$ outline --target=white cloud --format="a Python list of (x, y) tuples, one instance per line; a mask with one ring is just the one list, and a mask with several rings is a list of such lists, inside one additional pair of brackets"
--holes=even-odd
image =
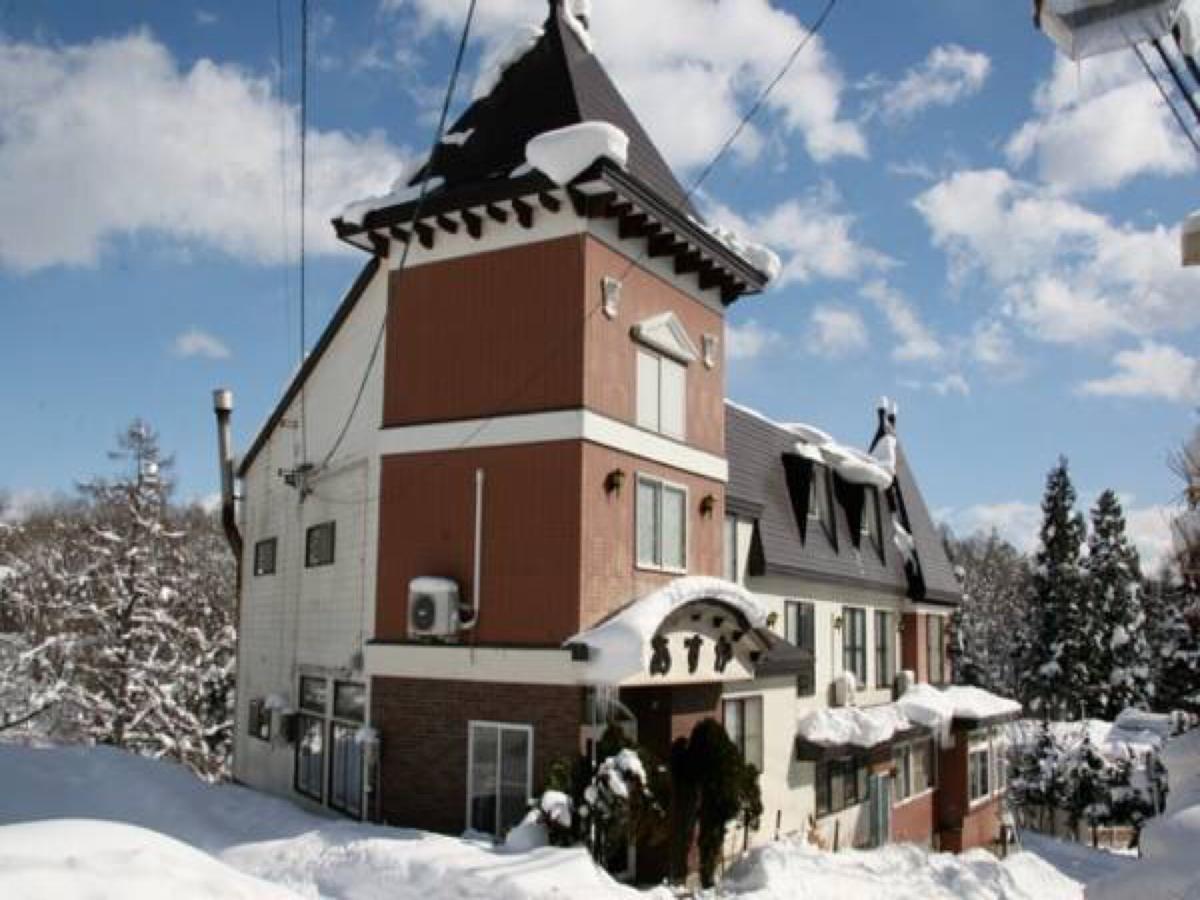
[(888, 322), (896, 339), (892, 352), (893, 359), (902, 362), (936, 362), (944, 357), (944, 348), (932, 332), (921, 320), (915, 308), (904, 295), (884, 281), (877, 279), (866, 283), (859, 291), (863, 296), (875, 303)]
[(963, 509), (950, 511), (944, 518), (958, 534), (965, 535), (995, 531), (1021, 551), (1028, 553), (1036, 549), (1042, 516), (1039, 505), (1015, 501), (988, 504), (976, 504)]
[(227, 345), (215, 336), (196, 328), (192, 328), (177, 336), (173, 343), (173, 351), (177, 356), (185, 358), (198, 357), (214, 360), (228, 359), (232, 355)]
[(765, 328), (752, 319), (740, 326), (729, 323), (725, 328), (726, 355), (728, 360), (733, 361), (754, 359), (768, 352), (773, 348), (782, 344), (784, 338), (778, 332)]
[(709, 220), (769, 246), (780, 255), (783, 263), (782, 273), (773, 283), (774, 287), (808, 282), (815, 278), (844, 280), (856, 278), (869, 271), (891, 268), (894, 263), (882, 253), (860, 242), (854, 234), (855, 217), (841, 208), (840, 199), (832, 186), (827, 186), (784, 201), (768, 211), (746, 217), (719, 203), (706, 204), (706, 214)]
[(970, 396), (970, 384), (960, 372), (953, 372), (940, 379), (933, 381), (930, 385), (931, 390), (940, 396), (947, 396), (951, 394), (957, 394), (961, 396)]
[(1014, 178), (1000, 169), (958, 171), (920, 194), (914, 204), (931, 229), (933, 243), (949, 255), (952, 281), (960, 286), (979, 273), (1002, 290), (1004, 312), (1038, 340), (1065, 343), (1084, 343), (1103, 340), (1120, 333), (1148, 335), (1160, 330), (1187, 329), (1200, 323), (1200, 306), (1195, 303), (1200, 274), (1180, 267), (1177, 231), (1160, 226), (1142, 230), (1119, 224), (1079, 204)]
[[(64, 46), (0, 39), (0, 251), (0, 266), (26, 272), (56, 265), (93, 265), (112, 239), (151, 233), (182, 243), (204, 245), (252, 262), (273, 263), (285, 258), (281, 228), (280, 138), (285, 129), (288, 147), (296, 147), (296, 108), (279, 104), (270, 82), (241, 68), (204, 59), (183, 70), (165, 46), (144, 30), (118, 38)], [(380, 134), (361, 136), (338, 131), (309, 131), (307, 212), (309, 249), (320, 254), (339, 250), (328, 221), (347, 201), (384, 190), (404, 167), (403, 155)], [(293, 154), (289, 192), (289, 246), (297, 246), (298, 169)]]
[(197, 24), (204, 26), (210, 26), (216, 24), (219, 20), (219, 16), (214, 12), (201, 8), (197, 8), (194, 12), (194, 18)]
[[(777, 73), (805, 33), (804, 25), (793, 15), (762, 0), (606, 0), (593, 6), (591, 24), (599, 57), (667, 160), (684, 169), (705, 163), (735, 127), (750, 102)], [(866, 139), (858, 124), (842, 117), (840, 107), (845, 80), (819, 35), (812, 40), (765, 104), (767, 116), (752, 124), (734, 150), (743, 159), (753, 158), (764, 144), (763, 126), (801, 137), (809, 155), (820, 162), (842, 156), (866, 157)], [(478, 6), (473, 31), (484, 43), (483, 59), (488, 59), (516, 28), (542, 20), (546, 4), (521, 0), (490, 0)], [(384, 0), (384, 11), (415, 11), (419, 28), (459, 33), (466, 4), (434, 0)]]
[(1082, 393), (1100, 396), (1144, 397), (1191, 404), (1200, 402), (1200, 360), (1189, 356), (1172, 346), (1147, 340), (1137, 348), (1116, 352), (1113, 361), (1116, 371), (1107, 377), (1084, 382), (1081, 386)]
[(1152, 174), (1171, 176), (1194, 171), (1193, 151), (1133, 53), (1112, 53), (1077, 64), (1057, 54), (1052, 75), (1038, 86), (1034, 95), (1035, 116), (1013, 133), (1004, 150), (1013, 165), (1031, 164), (1041, 180), (1065, 192), (1114, 188), (1137, 175)]
[(810, 317), (809, 344), (810, 350), (817, 355), (832, 359), (844, 357), (864, 350), (869, 342), (867, 328), (861, 316), (855, 311), (846, 307), (831, 305), (819, 305), (813, 309)]
[(1137, 509), (1127, 510), (1125, 515), (1127, 533), (1138, 549), (1143, 573), (1148, 574), (1155, 574), (1160, 565), (1169, 559), (1173, 550), (1173, 538), (1171, 522), (1180, 511), (1167, 506), (1153, 505)]
[(934, 47), (921, 63), (908, 69), (897, 83), (883, 82), (879, 106), (885, 119), (896, 121), (910, 118), (932, 106), (950, 106), (979, 91), (988, 77), (991, 65), (987, 54), (967, 50), (959, 45), (948, 44)]
[(1019, 377), (1024, 371), (1024, 364), (1015, 350), (1008, 330), (1003, 323), (995, 320), (982, 320), (977, 322), (966, 342), (966, 354), (969, 359), (981, 367), (992, 377), (1003, 380)]

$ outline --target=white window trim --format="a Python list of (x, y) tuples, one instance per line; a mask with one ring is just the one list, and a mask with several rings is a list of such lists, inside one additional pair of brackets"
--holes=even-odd
[[(732, 692), (721, 696), (721, 727), (725, 729), (724, 717), (725, 713), (724, 705), (728, 702), (742, 702), (743, 717), (745, 715), (746, 701), (757, 700), (760, 732), (759, 737), (760, 760), (745, 760), (757, 768), (759, 775), (763, 773), (766, 764), (767, 746), (766, 734), (767, 726), (766, 706), (764, 696), (761, 692)], [(725, 733), (733, 740), (733, 736)]]
[[(893, 808), (904, 806), (914, 801), (931, 794), (937, 789), (936, 770), (936, 745), (930, 739), (923, 739), (930, 741), (930, 757), (931, 769), (927, 774), (929, 783), (925, 788), (902, 799), (893, 801)], [(907, 751), (907, 758), (909, 762), (909, 782), (911, 786), (913, 769), (912, 762), (912, 755), (923, 742), (922, 738), (901, 744), (894, 748), (893, 753), (903, 750)], [(893, 798), (896, 793), (893, 789)]]
[[(687, 574), (690, 561), (689, 545), (690, 541), (690, 527), (689, 523), (690, 505), (690, 497), (688, 487), (647, 473), (637, 472), (635, 482), (634, 521), (634, 554), (633, 552), (635, 569), (643, 571), (660, 572), (681, 575)], [(642, 562), (639, 558), (638, 545), (639, 536), (637, 512), (636, 486), (643, 482), (651, 483), (681, 491), (683, 495), (683, 567), (679, 568)], [(661, 531), (662, 523), (662, 491), (659, 495), (659, 513), (658, 522)]]
[[(532, 794), (534, 739), (534, 728), (531, 724), (504, 722), (488, 720), (468, 720), (467, 724), (468, 736), (464, 822), (467, 829), (472, 829), (471, 812), (471, 791), (474, 757), (473, 751), (475, 727), (495, 728), (500, 730), (523, 731), (528, 734), (526, 761), (526, 790), (527, 800)], [(497, 739), (497, 764), (496, 775), (498, 792), (501, 784), (501, 763), (502, 739)], [(492, 823), (495, 830), (490, 832), (495, 840), (499, 841), (502, 836), (496, 833), (496, 823)], [(499, 803), (497, 803), (497, 815), (499, 815)]]
[[(996, 797), (997, 793), (992, 783), (994, 775), (994, 760), (990, 739), (985, 738), (968, 742), (967, 751), (967, 786), (968, 810), (973, 810), (993, 801)], [(971, 766), (970, 762), (972, 754), (980, 752), (985, 751), (988, 782), (988, 791), (976, 798), (971, 799)]]
[[(685, 443), (687, 439), (687, 392), (688, 372), (687, 365), (666, 353), (658, 352), (652, 348), (640, 347), (635, 352), (635, 426), (644, 431), (680, 443)], [(681, 369), (682, 387), (680, 417), (680, 433), (674, 434), (666, 430), (663, 425), (664, 415), (664, 380), (663, 373), (665, 365), (675, 365)], [(640, 359), (642, 355), (654, 361), (656, 368), (656, 400), (657, 418), (653, 426), (638, 421), (638, 405), (643, 388), (640, 372)]]
[(632, 335), (638, 342), (686, 366), (700, 358), (700, 352), (688, 334), (686, 328), (675, 313), (668, 311), (653, 316), (633, 326)]

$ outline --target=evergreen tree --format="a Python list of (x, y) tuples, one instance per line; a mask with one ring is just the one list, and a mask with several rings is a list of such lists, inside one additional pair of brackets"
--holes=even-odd
[(1043, 520), (1030, 588), (1030, 608), (1031, 628), (1022, 651), (1022, 695), (1028, 706), (1044, 718), (1071, 718), (1079, 715), (1089, 681), (1088, 664), (1090, 655), (1084, 625), (1085, 584), (1080, 558), (1085, 532), (1084, 518), (1074, 509), (1076, 495), (1070, 480), (1066, 458), (1062, 457), (1048, 475), (1042, 504)]
[(962, 603), (953, 615), (951, 652), (957, 682), (973, 685), (1010, 697), (1019, 696), (1019, 654), (1028, 617), (1030, 571), (1026, 557), (994, 531), (987, 535), (976, 535), (962, 541), (947, 536), (947, 547), (961, 580), (964, 594)]
[(1127, 537), (1121, 505), (1114, 491), (1106, 490), (1099, 497), (1091, 513), (1092, 528), (1089, 540), (1089, 552), (1085, 566), (1088, 584), (1088, 602), (1084, 609), (1082, 625), (1092, 663), (1085, 692), (1088, 715), (1112, 721), (1127, 706), (1146, 706), (1151, 681), (1149, 648), (1145, 636), (1145, 617), (1142, 603), (1140, 562), (1137, 551)]

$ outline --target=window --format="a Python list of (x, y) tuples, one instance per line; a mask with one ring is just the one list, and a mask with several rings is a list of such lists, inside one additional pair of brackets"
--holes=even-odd
[(724, 576), (727, 581), (738, 582), (738, 552), (737, 529), (738, 521), (735, 516), (726, 516), (724, 520), (723, 533), (723, 550)]
[(326, 711), (328, 689), (326, 680), (322, 677), (302, 676), (300, 680), (300, 708), (323, 716)]
[(324, 800), (325, 736), (325, 720), (328, 692), (327, 682), (323, 677), (300, 676), (299, 705), (303, 712), (298, 715), (298, 738), (296, 746), (295, 775), (295, 787), (298, 792), (320, 802)]
[(844, 607), (842, 613), (843, 661), (843, 670), (854, 673), (858, 687), (866, 686), (866, 621), (865, 610), (860, 608)]
[(866, 538), (874, 551), (882, 560), (883, 548), (881, 533), (880, 502), (878, 490), (872, 486), (865, 486), (864, 491), (864, 501), (860, 536)]
[(253, 575), (259, 576), (276, 574), (277, 538), (273, 537), (256, 542), (254, 549)]
[(638, 426), (681, 440), (685, 438), (686, 369), (682, 364), (675, 361), (639, 348), (637, 352), (637, 398), (636, 419)]
[(724, 727), (730, 738), (740, 751), (744, 760), (761, 772), (763, 768), (763, 721), (761, 696), (724, 700), (722, 707)]
[(920, 794), (932, 787), (932, 741), (924, 740), (902, 746), (896, 749), (893, 756), (896, 768), (894, 787), (897, 800), (903, 800)]
[(686, 570), (686, 489), (639, 475), (637, 489), (636, 519), (637, 561), (638, 566), (682, 572)]
[(250, 700), (248, 711), (248, 734), (252, 737), (264, 741), (269, 741), (271, 737), (271, 712), (266, 707), (264, 700), (260, 698)]
[(1000, 793), (1006, 790), (1008, 781), (1007, 760), (1007, 745), (1000, 743), (992, 743), (993, 767), (993, 788), (996, 793)]
[(968, 766), (969, 800), (973, 802), (987, 797), (990, 793), (989, 780), (989, 749), (986, 744), (969, 750)]
[(944, 650), (945, 646), (944, 623), (943, 617), (936, 615), (926, 615), (926, 624), (928, 671), (928, 681), (933, 684), (941, 684), (945, 681), (944, 662)]
[(306, 567), (315, 567), (333, 564), (335, 555), (335, 522), (331, 521), (312, 526), (306, 530), (306, 544), (305, 563)]
[(894, 614), (884, 611), (876, 611), (874, 624), (875, 634), (875, 662), (876, 686), (880, 688), (887, 688), (891, 686), (895, 677), (895, 645)]
[(813, 603), (802, 601), (787, 601), (784, 606), (785, 620), (785, 638), (794, 645), (813, 654), (806, 671), (797, 674), (797, 696), (811, 696), (815, 694), (815, 611)]
[(469, 727), (467, 822), (470, 830), (492, 835), (499, 841), (525, 815), (531, 791), (533, 730), (528, 726), (471, 721)]
[(343, 682), (335, 683), (333, 706), (333, 720), (330, 725), (331, 739), (330, 806), (356, 818), (361, 816), (364, 766), (362, 746), (357, 737), (357, 733), (362, 726), (365, 708), (365, 689), (363, 685)]
[(810, 521), (815, 520), (820, 522), (830, 539), (834, 539), (833, 513), (830, 495), (829, 474), (825, 467), (813, 463), (809, 489), (808, 517)]
[(816, 812), (819, 817), (842, 811), (863, 801), (867, 796), (867, 768), (864, 761), (858, 757), (843, 758), (818, 762), (816, 766)]

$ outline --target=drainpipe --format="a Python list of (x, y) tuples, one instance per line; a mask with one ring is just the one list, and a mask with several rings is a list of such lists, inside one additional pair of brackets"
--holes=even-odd
[(233, 462), (231, 444), (230, 419), (233, 407), (233, 396), (230, 390), (221, 388), (213, 391), (213, 406), (217, 424), (218, 449), (221, 489), (221, 519), (226, 538), (236, 559), (236, 584), (240, 598), (243, 540), (237, 525), (235, 504)]
[(460, 630), (467, 631), (474, 629), (479, 619), (481, 599), (482, 550), (483, 528), (483, 511), (485, 476), (484, 470), (480, 467), (475, 473), (474, 532), (474, 545), (472, 599), (469, 615), (464, 615), (460, 612)]

